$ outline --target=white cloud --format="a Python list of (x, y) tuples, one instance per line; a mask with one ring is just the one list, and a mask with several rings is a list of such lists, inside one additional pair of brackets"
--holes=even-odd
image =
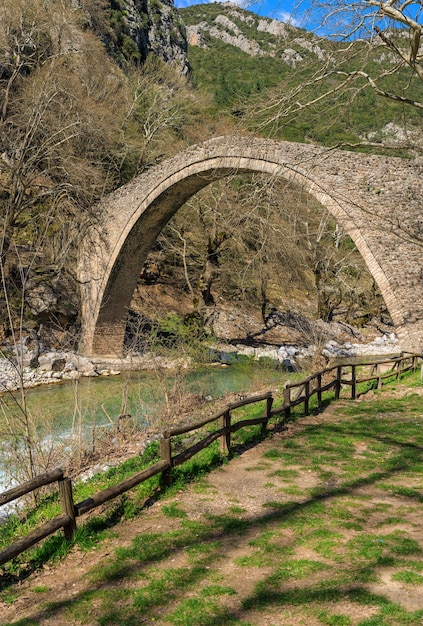
[(279, 20), (290, 25), (298, 27), (301, 25), (301, 20), (300, 20), (294, 15), (288, 12), (282, 10), (275, 13), (274, 17)]

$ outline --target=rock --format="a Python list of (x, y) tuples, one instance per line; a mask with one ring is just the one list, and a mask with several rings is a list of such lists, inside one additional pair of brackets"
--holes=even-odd
[(337, 343), (333, 341), (330, 341), (325, 344), (324, 349), (322, 352), (323, 354), (328, 353), (326, 354), (332, 355), (336, 353), (338, 351), (339, 347)]
[(79, 372), (75, 370), (70, 370), (72, 371), (64, 371), (62, 375), (62, 379), (65, 380), (76, 380), (80, 378), (80, 374)]
[(303, 58), (298, 52), (293, 49), (289, 48), (287, 48), (281, 53), (280, 58), (288, 65), (293, 68), (295, 68), (297, 64), (302, 62)]
[(83, 375), (97, 375), (98, 373), (96, 367), (89, 359), (81, 357), (77, 357), (77, 359), (75, 363), (75, 365), (78, 371)]
[(38, 355), (32, 355), (34, 356), (30, 356), (29, 365), (30, 368), (33, 369), (37, 369), (39, 366), (39, 360)]
[(33, 286), (31, 282), (29, 282), (29, 286), (27, 287), (26, 300), (32, 314), (38, 316), (55, 308), (57, 304), (57, 297), (50, 285), (44, 283)]
[[(85, 8), (90, 28), (100, 33), (110, 53), (122, 63), (137, 60), (145, 61), (149, 54), (153, 53), (167, 63), (171, 63), (177, 66), (182, 75), (187, 75), (190, 69), (187, 57), (187, 44), (185, 27), (180, 16), (175, 8), (172, 0), (147, 0), (143, 3), (136, 0), (119, 0), (114, 12), (114, 21), (111, 25), (108, 11), (97, 11), (95, 16), (90, 14)], [(124, 48), (122, 42), (126, 44)]]
[(298, 352), (298, 351), (295, 347), (289, 346), (291, 347), (286, 348), (286, 353), (287, 351), (288, 356), (295, 356)]
[[(147, 36), (147, 53), (153, 52), (167, 63), (171, 63), (177, 66), (181, 74), (186, 75), (189, 73), (190, 69), (187, 56), (187, 43), (185, 26), (173, 4), (173, 0), (155, 0), (155, 3), (151, 2), (148, 3), (148, 13), (150, 20), (149, 28)], [(160, 9), (155, 9), (158, 4)]]
[(51, 365), (51, 370), (54, 372), (62, 372), (65, 368), (66, 363), (66, 359), (64, 358), (57, 358), (52, 360)]
[(255, 348), (248, 346), (237, 346), (237, 351), (241, 354), (252, 357), (255, 357), (256, 355)]
[(275, 349), (257, 348), (256, 351), (256, 358), (265, 358), (277, 361), (278, 359), (278, 351)]
[(290, 35), (290, 30), (284, 22), (278, 20), (260, 19), (257, 25), (257, 31), (262, 32), (266, 32), (281, 38), (286, 38)]

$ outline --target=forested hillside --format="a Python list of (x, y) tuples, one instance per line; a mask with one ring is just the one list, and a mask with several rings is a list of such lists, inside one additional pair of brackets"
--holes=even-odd
[[(227, 4), (213, 3), (176, 11), (170, 1), (151, 0), (143, 6), (128, 0), (83, 0), (79, 2), (3, 0), (0, 33), (0, 208), (3, 227), (0, 252), (2, 285), (1, 320), (3, 338), (17, 325), (39, 333), (49, 328), (49, 339), (76, 346), (78, 338), (78, 292), (74, 272), (77, 250), (85, 226), (96, 221), (101, 197), (182, 148), (216, 135), (251, 132), (286, 140), (311, 142), (413, 157), (420, 149), (421, 110), (377, 95), (358, 72), (359, 68), (382, 75), (378, 88), (390, 89), (390, 80), (407, 88), (408, 98), (418, 98), (422, 86), (405, 72), (389, 76), (393, 61), (375, 45), (372, 56), (358, 40), (345, 54), (345, 46)], [(279, 182), (236, 175), (222, 183), (211, 186), (190, 201), (165, 228), (143, 271), (133, 307), (139, 314), (160, 320), (167, 312), (195, 316), (205, 322), (218, 308), (241, 308), (264, 321), (272, 309), (304, 308), (308, 313), (329, 320), (335, 315), (355, 324), (381, 315), (383, 307), (375, 287), (351, 241), (308, 196)], [(325, 79), (316, 80), (322, 61), (337, 69)], [(343, 72), (355, 73), (352, 84), (342, 90)]]

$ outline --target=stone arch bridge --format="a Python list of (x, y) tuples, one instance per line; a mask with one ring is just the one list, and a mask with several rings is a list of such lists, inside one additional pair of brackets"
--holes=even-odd
[(116, 357), (121, 355), (128, 308), (143, 264), (160, 231), (177, 210), (194, 194), (212, 182), (236, 172), (257, 172), (281, 178), (305, 189), (318, 200), (353, 239), (378, 285), (392, 318), (403, 349), (421, 350), (423, 346), (423, 164), (412, 160), (366, 155), (296, 143), (245, 137), (219, 137), (190, 148), (152, 168), (105, 198), (100, 207), (98, 223), (92, 226), (84, 239), (78, 266), (78, 275), (81, 291), (82, 333), (80, 351), (89, 356)]

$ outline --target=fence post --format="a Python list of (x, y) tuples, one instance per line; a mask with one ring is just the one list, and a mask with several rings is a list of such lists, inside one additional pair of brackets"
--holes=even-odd
[(351, 390), (351, 397), (354, 401), (356, 398), (356, 381), (357, 383), (356, 374), (356, 365), (352, 365), (352, 371)]
[(338, 366), (337, 369), (336, 381), (335, 386), (335, 398), (337, 401), (340, 397), (341, 388), (342, 370), (342, 366)]
[(304, 402), (304, 411), (305, 415), (309, 415), (309, 408), (310, 388), (310, 381), (307, 381), (304, 386), (304, 395), (305, 393)]
[(291, 408), (290, 395), (290, 390), (289, 386), (284, 388), (283, 396), (285, 409), (284, 410), (284, 419), (289, 421)]
[(381, 368), (379, 364), (377, 364), (377, 378), (378, 376), (377, 388), (379, 391), (382, 387), (382, 379)]
[(322, 388), (321, 390), (322, 384), (322, 375), (320, 372), (317, 376), (317, 392), (318, 410), (322, 409), (323, 405), (322, 396)]
[[(231, 441), (231, 434), (229, 429), (220, 439), (220, 452), (225, 455), (229, 453), (230, 449)], [(230, 429), (231, 423), (231, 414), (229, 409), (224, 412), (221, 418), (221, 424), (222, 428), (226, 428)]]
[(266, 421), (262, 423), (261, 428), (262, 434), (266, 433), (268, 422), (271, 417), (271, 411), (273, 402), (273, 398), (271, 395), (266, 401), (266, 414), (265, 412)]
[(69, 523), (63, 527), (65, 537), (68, 541), (72, 539), (76, 530), (76, 519), (74, 503), (73, 504), (72, 484), (70, 478), (65, 478), (58, 481), (58, 484), (62, 511), (68, 515), (70, 519)]
[(162, 437), (160, 440), (160, 449), (161, 459), (167, 462), (169, 466), (168, 469), (164, 470), (162, 474), (163, 479), (164, 483), (168, 486), (172, 485), (173, 479), (173, 475), (172, 468), (173, 466), (172, 461), (171, 444), (171, 440), (168, 432), (166, 431), (162, 433)]

